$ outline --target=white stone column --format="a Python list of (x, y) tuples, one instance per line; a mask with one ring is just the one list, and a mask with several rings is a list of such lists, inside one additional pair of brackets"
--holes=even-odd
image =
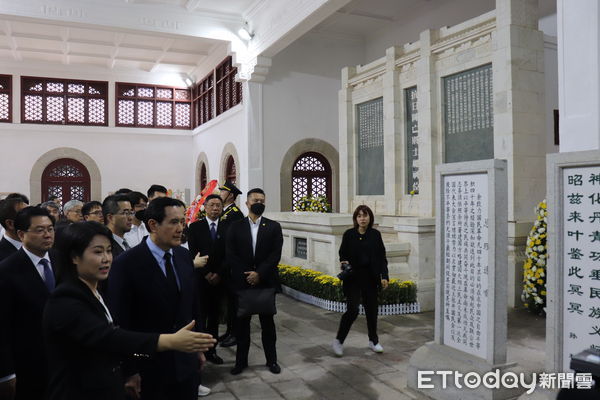
[(438, 92), (436, 88), (439, 79), (435, 72), (435, 62), (431, 50), (431, 45), (436, 39), (437, 31), (427, 30), (420, 33), (420, 58), (416, 65), (418, 75), (417, 80), (418, 117), (419, 133), (419, 159), (421, 178), (419, 186), (419, 211), (417, 215), (434, 217), (434, 190), (435, 178), (434, 173), (435, 167), (440, 161), (438, 154), (439, 131), (438, 124)]
[(596, 0), (557, 0), (558, 38), (558, 76), (559, 114), (560, 152), (565, 152), (600, 149), (600, 28), (598, 24), (600, 17), (600, 3)]
[(383, 76), (383, 86), (384, 162), (385, 215), (397, 215), (398, 203), (402, 190), (402, 184), (403, 180), (401, 174), (404, 169), (400, 162), (401, 159), (400, 154), (403, 150), (401, 137), (399, 136), (402, 132), (401, 115), (402, 115), (401, 100), (401, 92), (399, 79), (399, 75), (395, 67), (395, 62), (402, 49), (395, 47), (391, 47), (386, 50), (385, 72)]
[(496, 0), (496, 20), (495, 49), (492, 61), (493, 72), (494, 120), (494, 158), (508, 160), (508, 191), (509, 249), (508, 306), (513, 307), (521, 305), (523, 250), (528, 232), (535, 217), (533, 213), (535, 205), (545, 198), (545, 145), (546, 141), (545, 114), (544, 53), (543, 33), (537, 30), (538, 18), (538, 0)]
[(338, 96), (339, 102), (339, 175), (340, 179), (339, 189), (340, 213), (350, 213), (351, 203), (354, 193), (355, 174), (354, 165), (355, 142), (354, 137), (352, 95), (352, 91), (349, 84), (349, 80), (356, 74), (356, 67), (346, 67), (342, 69), (341, 89)]
[(247, 159), (248, 177), (247, 188), (264, 187), (264, 155), (265, 147), (263, 129), (263, 83), (248, 81), (244, 83), (243, 93), (244, 97), (244, 110), (247, 129)]

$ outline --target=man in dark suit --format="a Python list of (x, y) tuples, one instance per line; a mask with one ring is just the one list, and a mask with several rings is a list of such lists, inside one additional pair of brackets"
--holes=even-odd
[(13, 197), (9, 199), (0, 200), (0, 224), (5, 229), (2, 239), (0, 242), (0, 261), (1, 261), (19, 250), (22, 246), (14, 226), (14, 221), (18, 212), (19, 211), (28, 205), (20, 198)]
[[(243, 193), (231, 182), (227, 180), (219, 187), (220, 191), (220, 196), (223, 201), (223, 212), (220, 221), (224, 228), (225, 236), (228, 228), (232, 223), (243, 219), (244, 216), (235, 203), (237, 197)], [(227, 288), (227, 311), (226, 320), (227, 326), (226, 331), (223, 336), (219, 337), (219, 342), (221, 347), (228, 347), (235, 346), (237, 342), (235, 335), (235, 326), (237, 307), (237, 295), (230, 285), (229, 278), (229, 268), (226, 266), (226, 274), (223, 278), (225, 279), (225, 284)]]
[(47, 382), (47, 371), (42, 334), (42, 314), (48, 296), (54, 288), (56, 279), (54, 271), (55, 263), (53, 254), (49, 252), (54, 242), (54, 223), (46, 209), (35, 207), (27, 207), (16, 214), (14, 225), (23, 247), (0, 263), (0, 328), (0, 389), (0, 393), (6, 394), (16, 389), (16, 400), (43, 400)]
[[(231, 270), (231, 282), (237, 292), (251, 288), (274, 288), (278, 291), (282, 290), (279, 281), (278, 266), (281, 256), (283, 238), (280, 224), (261, 216), (265, 208), (265, 195), (262, 189), (256, 188), (248, 191), (246, 204), (249, 210), (248, 217), (234, 223), (230, 227), (227, 234), (226, 257), (228, 265)], [(276, 333), (273, 315), (267, 314), (259, 314), (262, 332), (262, 342), (267, 366), (272, 373), (278, 374), (281, 370), (277, 363), (276, 344)], [(250, 323), (251, 317), (239, 317), (237, 321), (237, 347), (235, 367), (231, 370), (231, 374), (236, 375), (241, 373), (248, 365), (248, 353), (250, 345)]]
[(111, 239), (113, 261), (122, 253), (131, 247), (124, 237), (125, 233), (129, 232), (132, 226), (134, 213), (128, 196), (121, 194), (119, 195), (111, 195), (104, 199), (102, 206), (102, 212), (104, 216), (105, 225), (111, 230), (113, 238)]
[[(221, 197), (212, 193), (205, 199), (204, 206), (206, 214), (204, 218), (191, 224), (188, 232), (190, 253), (192, 258), (199, 256), (200, 266), (195, 262), (196, 271), (195, 271), (200, 295), (199, 312), (200, 317), (199, 324), (201, 329), (214, 337), (218, 337), (218, 329), (221, 301), (224, 297), (226, 290), (223, 279), (225, 270), (225, 242), (224, 225), (219, 220), (223, 209)], [(214, 364), (222, 364), (223, 360), (216, 354), (216, 350), (213, 348), (205, 353), (206, 359)]]
[[(145, 222), (150, 234), (146, 240), (120, 256), (113, 262), (108, 285), (108, 301), (116, 323), (125, 329), (142, 332), (167, 333), (175, 332), (197, 317), (197, 294), (194, 276), (194, 269), (188, 250), (180, 246), (183, 228), (185, 224), (184, 205), (181, 201), (166, 197), (154, 199), (149, 205), (145, 214)], [(199, 358), (204, 359), (200, 354), (189, 354), (167, 351), (149, 359), (140, 360), (124, 369), (131, 374), (125, 386), (130, 392), (135, 390), (134, 397), (141, 389), (141, 399), (146, 400), (193, 400), (197, 399)]]

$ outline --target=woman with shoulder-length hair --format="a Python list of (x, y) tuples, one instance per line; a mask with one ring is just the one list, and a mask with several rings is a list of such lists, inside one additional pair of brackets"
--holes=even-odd
[(66, 227), (58, 245), (60, 257), (60, 283), (50, 297), (44, 310), (43, 327), (50, 376), (46, 398), (50, 400), (109, 400), (125, 398), (124, 383), (120, 367), (121, 360), (136, 354), (152, 355), (156, 352), (173, 350), (191, 353), (208, 350), (216, 341), (208, 334), (192, 332), (194, 321), (174, 334), (144, 333), (127, 331), (114, 326), (111, 314), (97, 288), (99, 282), (107, 279), (112, 261), (110, 229), (96, 222), (79, 222)]
[(343, 281), (343, 291), (346, 297), (347, 310), (342, 316), (336, 338), (332, 345), (334, 353), (338, 356), (343, 356), (343, 344), (353, 323), (358, 316), (361, 299), (364, 307), (367, 321), (369, 342), (369, 347), (373, 352), (382, 353), (383, 349), (379, 342), (377, 334), (378, 294), (380, 288), (386, 289), (389, 281), (385, 247), (380, 232), (373, 228), (374, 218), (372, 210), (367, 205), (360, 205), (355, 210), (353, 216), (354, 227), (344, 233), (339, 252), (342, 273), (338, 275)]

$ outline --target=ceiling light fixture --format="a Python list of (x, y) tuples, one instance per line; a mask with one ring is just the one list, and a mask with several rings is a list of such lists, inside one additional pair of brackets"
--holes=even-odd
[(194, 82), (192, 80), (189, 76), (186, 76), (184, 79), (184, 83), (185, 83), (187, 87), (192, 87)]
[(246, 41), (250, 41), (254, 36), (254, 33), (249, 30), (248, 24), (246, 21), (244, 25), (238, 31), (238, 33), (239, 37)]

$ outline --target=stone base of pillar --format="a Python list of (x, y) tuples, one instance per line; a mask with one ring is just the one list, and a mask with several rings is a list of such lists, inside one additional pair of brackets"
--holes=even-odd
[[(443, 375), (432, 374), (437, 371), (457, 371), (463, 374), (474, 372), (481, 377), (487, 373), (499, 371), (498, 375), (501, 377), (503, 373), (512, 372), (518, 374), (524, 371), (515, 363), (496, 365), (491, 365), (486, 361), (450, 347), (433, 342), (429, 342), (415, 351), (409, 361), (407, 380), (408, 388), (432, 399), (447, 400), (473, 400), (477, 399), (498, 400), (515, 399), (525, 391), (523, 387), (515, 388), (488, 388), (482, 384), (475, 388), (468, 388), (464, 386), (464, 379), (460, 379), (458, 383), (461, 387), (456, 386), (455, 375), (448, 375), (446, 379), (446, 386), (443, 387)], [(431, 374), (424, 374), (423, 377), (430, 378), (430, 381), (421, 382), (434, 387), (430, 388), (418, 388), (418, 371), (431, 371)]]

